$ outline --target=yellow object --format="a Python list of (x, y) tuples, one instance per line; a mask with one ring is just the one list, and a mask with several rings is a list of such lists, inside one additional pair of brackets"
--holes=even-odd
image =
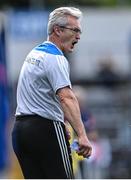
[(12, 153), (11, 156), (11, 165), (9, 173), (9, 179), (24, 179), (20, 166), (16, 157), (14, 153)]
[[(74, 173), (76, 174), (78, 170), (79, 166), (79, 161), (83, 160), (84, 158), (83, 157), (78, 155), (75, 151), (72, 151), (73, 167)], [(76, 140), (75, 135), (75, 134), (71, 126), (69, 126), (69, 130), (71, 134), (70, 144), (71, 143), (72, 143), (75, 138)]]

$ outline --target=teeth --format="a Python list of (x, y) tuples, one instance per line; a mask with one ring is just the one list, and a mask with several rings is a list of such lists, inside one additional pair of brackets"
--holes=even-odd
[(76, 40), (73, 44), (77, 44)]

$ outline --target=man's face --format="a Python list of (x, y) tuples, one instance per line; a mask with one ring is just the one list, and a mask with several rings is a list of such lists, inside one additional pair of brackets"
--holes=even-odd
[(79, 20), (76, 19), (76, 18), (69, 16), (68, 19), (68, 25), (64, 26), (60, 26), (61, 30), (62, 28), (60, 39), (60, 44), (62, 51), (67, 52), (65, 53), (72, 52), (74, 50), (74, 46), (77, 42), (78, 43), (79, 38), (80, 40), (81, 28)]

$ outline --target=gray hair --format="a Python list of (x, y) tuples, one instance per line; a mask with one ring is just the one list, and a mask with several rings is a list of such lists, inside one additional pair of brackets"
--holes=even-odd
[(60, 25), (62, 26), (67, 25), (68, 21), (67, 16), (72, 16), (76, 18), (77, 19), (81, 19), (82, 16), (82, 12), (77, 8), (71, 7), (61, 7), (56, 9), (50, 13), (49, 18), (47, 30), (47, 34), (50, 35), (53, 31), (53, 30), (54, 25)]

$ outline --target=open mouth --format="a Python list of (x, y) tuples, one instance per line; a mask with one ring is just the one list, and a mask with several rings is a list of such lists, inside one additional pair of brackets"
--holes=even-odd
[(73, 47), (77, 42), (78, 41), (73, 41), (75, 42), (72, 42)]
[(74, 46), (77, 42), (78, 41), (74, 41), (73, 43), (72, 41), (72, 48), (74, 48)]

